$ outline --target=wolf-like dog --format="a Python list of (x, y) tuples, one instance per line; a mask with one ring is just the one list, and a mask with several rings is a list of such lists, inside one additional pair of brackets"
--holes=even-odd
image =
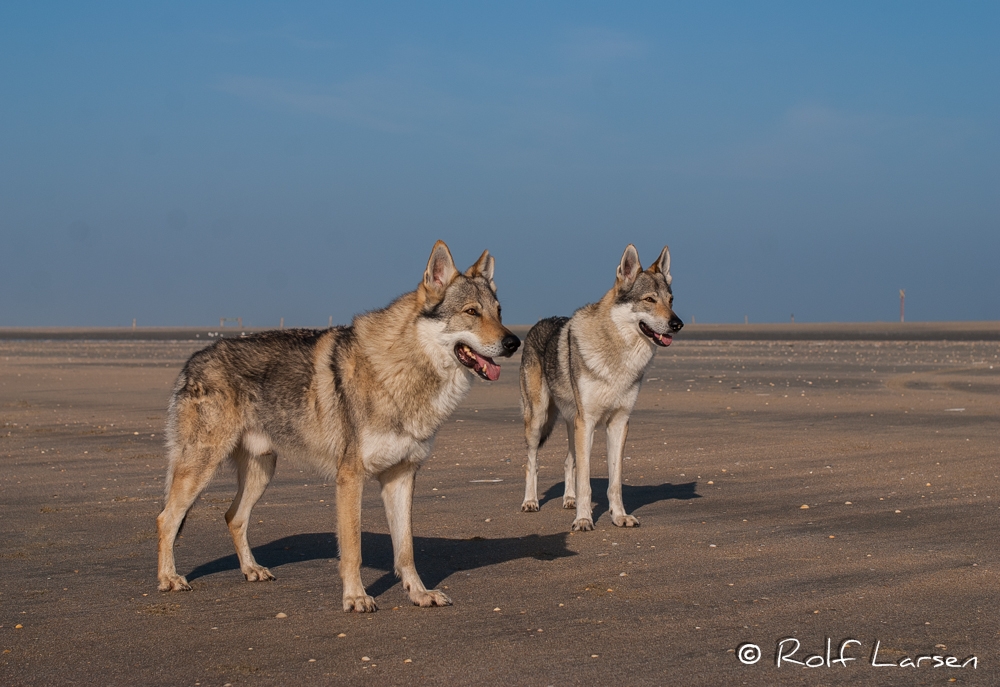
[(563, 508), (577, 508), (573, 531), (593, 530), (590, 476), (590, 462), (594, 431), (598, 423), (606, 426), (609, 482), (608, 495), (613, 523), (617, 526), (638, 527), (639, 520), (625, 511), (621, 494), (622, 459), (629, 421), (645, 373), (657, 347), (667, 347), (684, 324), (674, 312), (669, 250), (666, 246), (651, 267), (643, 272), (635, 246), (628, 244), (618, 266), (615, 284), (600, 301), (578, 309), (571, 318), (557, 317), (540, 320), (526, 335), (520, 370), (520, 384), (526, 439), (528, 448), (525, 495), (521, 511), (530, 512), (539, 510), (537, 491), (537, 451), (550, 434), (559, 416), (566, 422), (570, 448), (565, 461)]
[(246, 580), (274, 580), (272, 573), (255, 561), (246, 536), (251, 512), (273, 475), (278, 453), (300, 458), (336, 484), (337, 526), (344, 611), (370, 612), (376, 610), (375, 600), (366, 593), (360, 576), (362, 483), (370, 476), (379, 479), (394, 551), (394, 568), (414, 605), (445, 606), (452, 602), (442, 591), (426, 589), (415, 568), (411, 524), (412, 496), (416, 471), (431, 452), (435, 434), (469, 389), (472, 373), (494, 382), (501, 372), (493, 356), (510, 357), (521, 343), (503, 324), (493, 276), (495, 260), (487, 251), (463, 274), (458, 271), (446, 243), (436, 242), (419, 286), (382, 309), (356, 316), (350, 326), (318, 330), (281, 330), (238, 339), (223, 339), (192, 356), (181, 371), (169, 404), (167, 424), (168, 466), (165, 507), (157, 518), (159, 590), (190, 590), (186, 579), (177, 573), (173, 550), (176, 536), (190, 507), (223, 461), (234, 464), (238, 480), (236, 496), (225, 516)]

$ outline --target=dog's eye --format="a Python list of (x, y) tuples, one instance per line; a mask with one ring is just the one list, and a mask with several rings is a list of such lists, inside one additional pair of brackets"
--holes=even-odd
[(470, 315), (475, 316), (479, 316), (479, 311), (475, 308), (471, 308), (471, 307), (467, 309), (466, 308), (465, 312)]
[(643, 299), (643, 300), (650, 303), (656, 303), (656, 299), (652, 296), (648, 296)]

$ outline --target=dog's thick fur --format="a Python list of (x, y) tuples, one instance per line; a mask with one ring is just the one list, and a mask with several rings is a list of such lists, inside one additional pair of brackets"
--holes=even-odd
[(273, 580), (272, 574), (254, 560), (246, 535), (251, 511), (274, 473), (278, 453), (299, 457), (336, 482), (337, 522), (344, 611), (370, 612), (377, 608), (361, 581), (361, 509), (363, 480), (374, 475), (380, 482), (394, 550), (395, 571), (414, 604), (422, 606), (447, 605), (452, 601), (442, 592), (425, 588), (415, 568), (411, 527), (412, 495), (416, 471), (430, 454), (435, 433), (468, 391), (472, 372), (494, 381), (500, 373), (491, 356), (511, 356), (521, 343), (502, 323), (493, 278), (494, 260), (487, 251), (464, 274), (458, 273), (447, 245), (438, 240), (433, 249), (420, 286), (383, 309), (356, 316), (351, 326), (327, 329), (274, 331), (239, 339), (224, 339), (191, 356), (179, 376), (168, 409), (167, 440), (169, 455), (165, 507), (157, 519), (159, 538), (159, 590), (190, 590), (187, 580), (176, 572), (173, 547), (183, 519), (220, 464), (228, 459), (236, 466), (238, 493), (225, 516), (246, 580)]
[(565, 463), (564, 508), (577, 508), (573, 531), (593, 530), (590, 478), (590, 461), (594, 430), (599, 423), (606, 426), (609, 481), (608, 495), (613, 523), (618, 526), (638, 526), (638, 519), (624, 511), (621, 493), (622, 460), (630, 416), (643, 378), (657, 346), (667, 346), (684, 323), (673, 313), (669, 250), (666, 246), (649, 270), (642, 270), (636, 249), (630, 244), (625, 250), (618, 268), (615, 285), (600, 301), (578, 309), (571, 318), (559, 317), (541, 320), (527, 333), (520, 370), (520, 387), (528, 450), (525, 495), (521, 510), (528, 512), (539, 510), (537, 491), (537, 453), (560, 416), (565, 420), (570, 446)]

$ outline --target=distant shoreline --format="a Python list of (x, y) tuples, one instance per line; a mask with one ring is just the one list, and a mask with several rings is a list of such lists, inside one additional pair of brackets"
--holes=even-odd
[[(854, 323), (803, 323), (721, 324), (688, 324), (677, 337), (677, 341), (731, 340), (818, 341), (822, 340), (921, 341), (1000, 341), (1000, 321), (976, 321), (972, 322), (918, 322), (896, 323), (876, 322)], [(226, 327), (136, 327), (0, 327), (0, 340), (66, 340), (145, 341), (158, 340), (203, 341), (209, 343), (217, 338), (235, 338), (269, 329)], [(531, 325), (513, 325), (509, 328), (522, 337)]]

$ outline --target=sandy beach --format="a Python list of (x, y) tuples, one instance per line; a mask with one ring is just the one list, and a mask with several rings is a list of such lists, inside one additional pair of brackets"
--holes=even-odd
[[(515, 357), (504, 364), (499, 382), (479, 382), (439, 433), (434, 454), (418, 475), (413, 514), (418, 569), (427, 585), (444, 588), (456, 604), (446, 608), (414, 608), (392, 573), (391, 545), (376, 482), (366, 487), (363, 516), (363, 579), (381, 608), (375, 615), (345, 614), (340, 607), (333, 487), (286, 455), (279, 457), (277, 475), (255, 512), (250, 537), (257, 559), (279, 578), (271, 583), (244, 582), (223, 518), (235, 488), (234, 476), (221, 471), (192, 511), (177, 549), (178, 567), (195, 588), (186, 594), (156, 592), (155, 518), (161, 507), (164, 475), (163, 422), (171, 386), (186, 357), (211, 341), (208, 330), (130, 338), (21, 330), (0, 330), (0, 683), (11, 685), (288, 685), (292, 684), (723, 685), (994, 684), (1000, 674), (1000, 549), (996, 544), (1000, 523), (1000, 323), (914, 325), (693, 325), (654, 358), (631, 422), (625, 461), (624, 505), (642, 521), (638, 529), (616, 529), (608, 518), (603, 435), (595, 440), (596, 531), (570, 534), (573, 512), (561, 509), (565, 432), (559, 427), (540, 455), (541, 512), (523, 514), (524, 448)], [(965, 667), (906, 664), (934, 654)]]

